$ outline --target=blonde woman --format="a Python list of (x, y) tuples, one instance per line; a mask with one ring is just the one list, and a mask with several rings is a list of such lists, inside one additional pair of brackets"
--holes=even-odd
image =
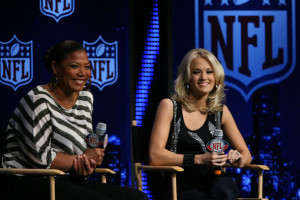
[[(232, 179), (225, 174), (216, 177), (213, 173), (213, 168), (222, 166), (227, 162), (240, 167), (247, 165), (252, 161), (251, 155), (243, 138), (228, 108), (224, 103), (224, 71), (218, 59), (210, 52), (204, 49), (193, 49), (188, 52), (182, 61), (180, 65), (177, 78), (175, 82), (175, 93), (171, 99), (163, 99), (160, 103), (158, 107), (150, 139), (150, 164), (155, 165), (176, 165), (183, 166), (185, 170), (184, 173), (179, 173), (178, 182), (178, 199), (182, 200), (186, 199), (190, 200), (197, 199), (217, 199), (228, 200), (237, 199), (239, 191), (237, 186)], [(213, 138), (213, 133), (216, 128), (216, 122), (215, 117), (218, 112), (221, 116), (221, 127), (227, 140), (230, 144), (232, 148), (227, 154), (223, 153), (210, 152), (205, 145)]]

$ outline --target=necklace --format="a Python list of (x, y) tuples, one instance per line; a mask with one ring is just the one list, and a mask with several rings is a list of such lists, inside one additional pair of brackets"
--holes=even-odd
[[(73, 94), (75, 93), (76, 94), (69, 97), (69, 99), (67, 95), (66, 94), (63, 98), (63, 95), (59, 95), (56, 91), (54, 87), (51, 91), (51, 83), (47, 83), (48, 91), (51, 95), (54, 100), (62, 107), (68, 109), (72, 107), (76, 102), (78, 98), (79, 94), (79, 92), (75, 92)], [(63, 94), (65, 93), (63, 92), (62, 92)]]

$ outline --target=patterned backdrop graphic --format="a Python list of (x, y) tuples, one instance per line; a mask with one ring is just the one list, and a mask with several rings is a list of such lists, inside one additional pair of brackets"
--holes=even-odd
[(86, 48), (89, 58), (93, 66), (92, 73), (92, 83), (91, 90), (94, 96), (93, 124), (94, 128), (99, 121), (107, 124), (107, 131), (110, 137), (106, 157), (105, 165), (114, 168), (118, 173), (111, 181), (124, 185), (129, 185), (130, 157), (130, 142), (128, 137), (130, 133), (129, 82), (128, 34), (128, 2), (115, 0), (111, 1), (99, 1), (57, 0), (21, 1), (0, 1), (0, 22), (1, 26), (0, 37), (0, 88), (2, 95), (7, 98), (1, 98), (0, 115), (0, 127), (5, 128), (13, 110), (17, 105), (22, 96), (37, 85), (43, 85), (50, 81), (51, 73), (46, 70), (43, 63), (43, 56), (47, 49), (66, 39), (76, 40)]
[[(267, 165), (272, 169), (264, 174), (264, 197), (274, 200), (300, 199), (300, 162), (298, 158), (300, 137), (298, 125), (300, 121), (300, 95), (298, 91), (300, 70), (297, 58), (299, 42), (296, 22), (299, 18), (296, 12), (300, 5), (296, 0), (194, 0), (182, 1), (168, 0), (172, 13), (170, 21), (172, 46), (170, 52), (173, 65), (160, 64), (161, 56), (167, 48), (163, 46), (162, 36), (166, 20), (162, 17), (161, 6), (165, 0), (151, 0), (144, 6), (150, 6), (148, 15), (152, 18), (142, 23), (146, 26), (139, 65), (134, 67), (137, 72), (134, 98), (130, 100), (130, 76), (134, 73), (130, 71), (130, 36), (130, 3), (136, 2), (129, 0), (95, 1), (91, 0), (51, 0), (25, 1), (12, 0), (0, 2), (0, 89), (1, 93), (0, 116), (0, 128), (5, 128), (12, 113), (22, 96), (37, 85), (43, 85), (50, 81), (52, 74), (45, 69), (43, 62), (43, 56), (46, 50), (60, 41), (68, 39), (76, 40), (84, 45), (93, 66), (91, 90), (94, 96), (93, 127), (99, 122), (106, 122), (109, 139), (104, 165), (118, 172), (110, 179), (113, 183), (130, 186), (130, 117), (134, 115), (141, 125), (151, 105), (149, 96), (159, 92), (151, 90), (155, 75), (159, 68), (167, 67), (172, 68), (174, 80), (180, 61), (189, 50), (196, 47), (204, 47), (215, 53), (226, 70), (227, 103), (252, 153), (254, 163)], [(234, 177), (239, 182), (242, 196), (253, 196), (254, 191), (249, 188), (257, 183), (257, 177), (250, 171), (233, 170)], [(97, 174), (90, 178), (98, 180)], [(151, 191), (147, 191), (148, 196), (152, 195)], [(163, 81), (159, 84), (170, 84)]]
[[(298, 45), (296, 25), (296, 11), (298, 6), (294, 0), (261, 0), (257, 1), (251, 0), (234, 1), (228, 0), (196, 0), (183, 3), (174, 2), (174, 44), (178, 47), (174, 51), (174, 60), (176, 72), (181, 58), (189, 49), (197, 47), (207, 48), (217, 56), (225, 69), (227, 91), (227, 104), (236, 120), (237, 124), (247, 143), (253, 157), (253, 163), (265, 164), (269, 166), (271, 170), (266, 172), (264, 178), (264, 197), (271, 199), (300, 199), (299, 171), (300, 167), (299, 159), (296, 159), (299, 149), (299, 138), (297, 125), (300, 119), (298, 114), (300, 110), (298, 99), (300, 94), (295, 91), (295, 86), (299, 84), (299, 71), (296, 58), (300, 56), (296, 50)], [(255, 193), (254, 189), (258, 178), (250, 171), (231, 170), (240, 185), (242, 196), (254, 197)], [(183, 30), (194, 30), (189, 33)]]

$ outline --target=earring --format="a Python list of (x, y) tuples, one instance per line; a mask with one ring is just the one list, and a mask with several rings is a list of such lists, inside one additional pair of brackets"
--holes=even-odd
[(189, 84), (186, 84), (186, 90), (188, 93), (189, 90), (189, 86), (190, 88)]
[(56, 74), (55, 73), (52, 79), (53, 87), (53, 88), (56, 87), (57, 83), (57, 81), (58, 79)]
[(91, 78), (89, 76), (88, 83), (86, 86), (84, 86), (85, 89), (89, 89), (91, 85)]
[(216, 90), (218, 87), (218, 85), (215, 85)]

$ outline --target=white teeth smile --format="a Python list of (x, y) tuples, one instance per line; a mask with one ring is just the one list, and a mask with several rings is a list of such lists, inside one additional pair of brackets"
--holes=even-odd
[(79, 84), (83, 84), (84, 82), (84, 80), (75, 80), (73, 81)]
[(203, 86), (208, 85), (208, 83), (201, 83), (199, 84)]

